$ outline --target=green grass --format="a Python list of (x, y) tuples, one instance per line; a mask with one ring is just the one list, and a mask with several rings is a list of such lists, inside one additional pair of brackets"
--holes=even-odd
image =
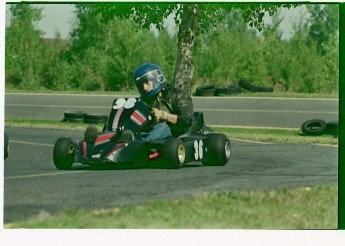
[(332, 135), (325, 134), (320, 136), (308, 136), (304, 135), (300, 129), (293, 130), (277, 129), (264, 129), (227, 127), (211, 127), (214, 131), (219, 133), (223, 133), (229, 137), (229, 138), (254, 141), (269, 143), (278, 143), (285, 144), (283, 143), (304, 144), (317, 144), (338, 145), (338, 138)]
[(340, 95), (336, 94), (332, 94), (316, 93), (305, 93), (285, 92), (275, 92), (271, 93), (259, 92), (255, 93), (249, 92), (244, 91), (246, 92), (244, 92), (234, 95), (228, 96), (231, 97), (235, 97), (233, 96), (240, 97), (267, 97), (286, 98), (321, 98), (338, 99)]
[[(5, 119), (5, 126), (14, 127), (31, 128), (35, 128), (56, 129), (62, 129), (75, 130), (79, 130), (83, 131), (87, 128), (88, 124), (82, 123), (78, 123), (66, 122), (55, 120), (46, 120), (26, 119)], [(103, 125), (103, 124), (97, 124), (98, 129), (102, 131)]]
[(157, 201), (151, 202), (141, 206), (127, 206), (104, 210), (87, 211), (79, 209), (68, 209), (55, 216), (44, 214), (26, 221), (6, 224), (4, 228), (96, 228), (145, 229), (149, 228), (154, 229), (247, 229), (337, 229), (337, 194), (338, 190), (336, 186), (321, 186), (319, 187), (307, 187), (291, 189), (268, 191), (239, 191), (220, 193), (204, 193), (190, 199)]
[[(337, 145), (339, 139), (331, 135), (313, 136), (306, 136), (302, 134), (301, 130), (270, 129), (252, 128), (224, 127), (218, 127), (214, 126), (210, 128), (219, 133), (223, 133), (229, 137), (233, 139), (239, 139), (253, 141), (272, 143), (283, 143), (316, 144), (322, 144)], [(88, 125), (83, 123), (76, 123), (64, 122), (56, 120), (45, 120), (23, 119), (5, 119), (5, 126), (15, 127), (34, 128), (60, 129), (64, 129), (79, 130), (84, 131)], [(98, 124), (97, 126), (100, 132), (103, 128), (103, 124)]]
[(134, 95), (138, 96), (138, 93), (136, 89), (131, 90), (119, 91), (84, 91), (78, 90), (58, 91), (54, 91), (46, 89), (38, 89), (29, 91), (17, 89), (15, 88), (5, 88), (5, 93), (35, 93), (54, 94), (83, 94), (88, 95), (86, 94), (93, 95), (115, 95), (113, 96), (120, 95)]

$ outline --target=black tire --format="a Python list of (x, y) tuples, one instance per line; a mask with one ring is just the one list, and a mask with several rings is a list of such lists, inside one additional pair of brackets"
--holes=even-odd
[(223, 94), (226, 95), (232, 95), (237, 94), (242, 92), (242, 88), (239, 86), (235, 86), (229, 85), (231, 86), (221, 87), (217, 87), (215, 91), (215, 96), (218, 96)]
[(273, 87), (257, 87), (255, 90), (255, 92), (273, 92)]
[(76, 118), (85, 118), (87, 114), (86, 112), (82, 111), (77, 111), (73, 112), (69, 111), (65, 111), (64, 113), (64, 117), (69, 119)]
[(219, 134), (213, 133), (215, 134), (208, 134), (209, 138), (208, 142), (207, 151), (205, 154), (205, 156), (202, 160), (202, 164), (206, 166), (224, 166), (229, 161), (231, 154), (231, 147), (230, 140), (223, 134)]
[(248, 90), (252, 92), (255, 91), (256, 87), (256, 86), (253, 85), (249, 82), (245, 80), (241, 79), (238, 83), (239, 86), (244, 89)]
[(309, 120), (303, 123), (301, 127), (302, 132), (306, 135), (315, 136), (324, 134), (326, 129), (326, 122), (322, 120), (318, 119), (311, 119), (313, 120)]
[(104, 123), (108, 120), (108, 115), (93, 115), (87, 114), (85, 118), (85, 123), (91, 124), (95, 124)]
[(79, 123), (83, 123), (85, 120), (86, 114), (87, 116), (86, 112), (82, 111), (77, 111), (73, 112), (69, 111), (65, 111), (64, 114), (63, 122), (68, 122)]
[(76, 149), (75, 150), (76, 147), (74, 143), (70, 138), (66, 137), (61, 137), (55, 142), (53, 152), (53, 158), (56, 168), (63, 170), (67, 170), (70, 169), (74, 161), (74, 156)]
[(337, 121), (330, 121), (332, 122), (327, 122), (326, 127), (326, 133), (329, 134), (337, 136), (339, 131), (339, 122)]
[(215, 95), (216, 87), (213, 85), (209, 85), (205, 86), (200, 86), (196, 88), (196, 94), (194, 95), (199, 96), (213, 96)]
[(164, 145), (163, 157), (164, 167), (167, 168), (176, 169), (180, 168), (183, 164), (185, 159), (185, 148), (182, 141), (180, 139), (176, 138), (171, 138), (166, 141)]
[(5, 161), (8, 157), (9, 153), (9, 140), (8, 136), (4, 131), (4, 159)]
[(227, 94), (227, 89), (229, 88), (225, 87), (217, 87), (215, 90), (215, 96), (218, 96), (223, 94)]
[(252, 92), (273, 92), (273, 87), (261, 87), (253, 85), (249, 82), (242, 79), (242, 80), (239, 81), (238, 85), (243, 88)]

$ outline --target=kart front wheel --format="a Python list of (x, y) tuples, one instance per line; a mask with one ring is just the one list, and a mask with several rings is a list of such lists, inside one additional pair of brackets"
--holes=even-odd
[(180, 168), (183, 164), (185, 159), (185, 148), (181, 140), (176, 138), (171, 138), (166, 141), (164, 145), (164, 150), (163, 154), (164, 160), (164, 166), (167, 168), (171, 168), (176, 169)]
[(205, 157), (202, 161), (203, 165), (208, 166), (223, 166), (227, 163), (230, 158), (231, 152), (231, 146), (230, 141), (225, 135), (221, 134), (209, 134), (208, 148), (207, 153)]
[(53, 158), (55, 166), (59, 169), (66, 170), (70, 169), (74, 161), (74, 154), (76, 150), (75, 144), (74, 143), (70, 138), (66, 137), (60, 137), (55, 143), (53, 153)]

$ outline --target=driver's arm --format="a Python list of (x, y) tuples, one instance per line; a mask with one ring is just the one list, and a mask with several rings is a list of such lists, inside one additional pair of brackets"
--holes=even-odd
[(167, 119), (166, 121), (173, 124), (176, 124), (178, 119), (178, 115), (169, 113), (168, 112)]
[(157, 121), (163, 120), (168, 122), (172, 124), (176, 124), (178, 120), (178, 115), (170, 113), (170, 112), (157, 109), (158, 108), (152, 108), (152, 113)]
[(171, 100), (172, 112), (156, 109), (158, 108), (152, 108), (152, 112), (154, 116), (157, 121), (163, 120), (173, 125), (178, 125), (178, 127), (187, 128), (192, 124), (194, 111), (193, 107), (193, 103), (191, 98), (189, 94), (181, 91), (169, 95), (173, 97), (169, 99)]

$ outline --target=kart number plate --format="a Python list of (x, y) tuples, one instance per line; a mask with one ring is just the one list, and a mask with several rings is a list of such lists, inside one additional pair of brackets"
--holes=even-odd
[(137, 101), (137, 99), (135, 98), (130, 98), (126, 99), (124, 98), (120, 98), (118, 99), (114, 102), (113, 109), (118, 109), (122, 108), (129, 109), (134, 107)]
[(197, 141), (196, 139), (194, 142), (194, 154), (195, 160), (201, 160), (203, 157), (203, 141), (201, 140)]

